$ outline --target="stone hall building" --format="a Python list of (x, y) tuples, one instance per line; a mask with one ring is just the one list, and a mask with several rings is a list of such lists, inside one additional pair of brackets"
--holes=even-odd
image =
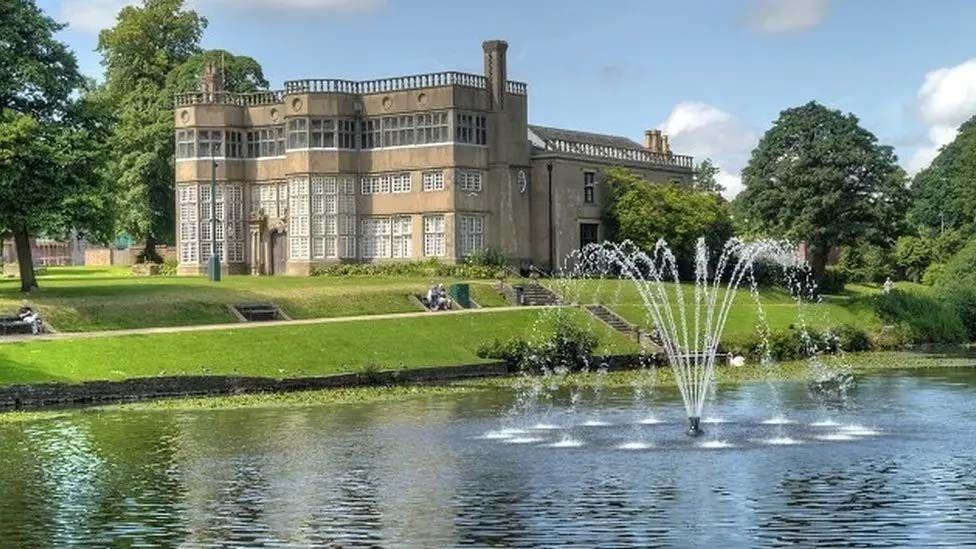
[[(449, 263), (489, 247), (503, 253), (514, 266), (546, 269), (583, 244), (602, 239), (601, 204), (604, 193), (600, 173), (610, 166), (624, 166), (654, 181), (690, 182), (693, 158), (672, 153), (667, 138), (658, 131), (646, 131), (643, 145), (623, 137), (529, 125), (527, 84), (507, 79), (506, 42), (491, 41), (483, 43), (484, 75), (446, 72), (363, 81), (320, 79), (287, 81), (283, 90), (241, 94), (224, 92), (219, 73), (211, 66), (203, 74), (200, 91), (175, 96), (177, 234), (181, 274), (205, 273), (213, 238), (227, 273), (307, 275), (317, 265), (338, 262), (404, 261), (437, 258)], [(216, 199), (216, 231), (211, 231), (211, 200)], [(211, 197), (210, 182), (214, 162), (218, 191)]]

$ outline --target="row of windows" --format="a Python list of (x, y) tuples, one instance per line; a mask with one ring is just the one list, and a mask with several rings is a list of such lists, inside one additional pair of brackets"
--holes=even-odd
[[(312, 149), (357, 149), (357, 135), (359, 149), (372, 149), (392, 147), (444, 143), (452, 142), (449, 110), (424, 113), (390, 116), (366, 119), (357, 124), (356, 120), (341, 118), (297, 118), (288, 120), (287, 125), (269, 126), (244, 132), (236, 130), (184, 129), (176, 131), (176, 158), (261, 158), (283, 156), (287, 150)], [(453, 142), (487, 146), (487, 119), (485, 115), (469, 113), (455, 113)]]
[[(358, 257), (364, 259), (401, 258), (416, 257), (413, 248), (412, 217), (408, 215), (384, 217), (361, 217), (357, 234), (356, 217), (351, 215), (325, 215), (309, 229), (302, 221), (300, 216), (289, 223), (290, 257), (297, 260), (309, 259), (356, 258), (356, 245), (358, 240)], [(465, 256), (484, 250), (484, 217), (479, 215), (463, 215), (458, 217), (458, 252)], [(423, 245), (422, 256), (427, 257), (444, 257), (447, 251), (445, 215), (440, 214), (423, 216)]]
[[(329, 214), (341, 210), (353, 211), (355, 207), (354, 201), (355, 189), (354, 178), (347, 176), (312, 177), (312, 213)], [(257, 215), (265, 215), (271, 218), (285, 218), (288, 212), (288, 183), (271, 183), (251, 186), (250, 213)], [(363, 195), (413, 192), (412, 175), (407, 172), (390, 174), (380, 174), (362, 178), (361, 183), (361, 191)], [(458, 171), (456, 177), (460, 189), (466, 192), (482, 192), (482, 173), (477, 171)], [(422, 172), (422, 191), (441, 191), (445, 189), (445, 179), (443, 171)]]
[(210, 185), (182, 185), (178, 186), (180, 260), (187, 263), (204, 262), (209, 261), (213, 247), (223, 262), (244, 262), (245, 227), (243, 216), (243, 190), (240, 184), (221, 184), (216, 187), (215, 200), (211, 200)]

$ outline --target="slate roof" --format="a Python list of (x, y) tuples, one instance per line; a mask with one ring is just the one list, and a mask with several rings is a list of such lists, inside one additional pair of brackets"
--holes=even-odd
[(528, 125), (529, 130), (544, 141), (558, 140), (629, 149), (643, 149), (642, 145), (628, 138), (620, 136), (579, 131), (533, 125)]

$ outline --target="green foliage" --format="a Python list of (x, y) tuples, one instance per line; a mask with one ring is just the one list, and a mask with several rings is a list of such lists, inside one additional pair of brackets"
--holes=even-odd
[(121, 228), (145, 241), (148, 259), (158, 262), (160, 258), (155, 254), (155, 244), (160, 241), (172, 241), (174, 222), (174, 176), (172, 162), (174, 151), (172, 103), (167, 86), (168, 75), (200, 51), (198, 45), (207, 21), (191, 10), (184, 10), (184, 0), (144, 0), (140, 5), (124, 7), (120, 12), (115, 26), (100, 33), (97, 50), (101, 53), (106, 71), (105, 93), (113, 105), (116, 118), (111, 144), (114, 153), (109, 168), (109, 180), (116, 182), (121, 203), (120, 218)]
[(928, 266), (925, 271), (922, 278), (922, 283), (929, 286), (935, 286), (944, 275), (946, 268), (946, 264), (940, 262), (938, 263), (933, 263)]
[(378, 263), (374, 264), (364, 263), (341, 263), (316, 266), (312, 271), (312, 276), (335, 277), (360, 276), (400, 276), (423, 277), (448, 277), (472, 279), (495, 279), (498, 272), (497, 266), (469, 263), (450, 264), (441, 262), (435, 258), (422, 261), (410, 262)]
[(718, 183), (716, 177), (720, 170), (708, 157), (695, 167), (693, 178), (692, 186), (695, 190), (719, 194), (726, 189)]
[(587, 367), (590, 359), (600, 343), (598, 336), (564, 312), (560, 312), (551, 320), (551, 325), (546, 327), (545, 335), (541, 341), (530, 341), (520, 336), (503, 341), (496, 339), (479, 347), (477, 353), (479, 357), (503, 360), (514, 370), (531, 371), (539, 371), (545, 369), (565, 368), (571, 371), (577, 371)]
[(831, 329), (829, 333), (836, 340), (836, 348), (845, 352), (862, 352), (870, 350), (872, 346), (869, 333), (864, 328), (849, 324), (845, 324)]
[(912, 292), (901, 291), (896, 289), (889, 293), (877, 295), (874, 300), (875, 311), (886, 324), (898, 326), (903, 332), (906, 343), (917, 344), (954, 344), (966, 341), (967, 336), (965, 327), (954, 304), (934, 296)]
[(838, 294), (843, 292), (847, 281), (847, 275), (841, 270), (834, 267), (828, 267), (825, 271), (817, 288), (818, 292), (822, 294)]
[(175, 259), (166, 259), (161, 266), (160, 275), (165, 276), (177, 276), (178, 266), (179, 262)]
[(0, 0), (0, 80), (0, 113), (9, 110), (22, 115), (29, 115), (42, 120), (57, 119), (66, 112), (71, 97), (83, 84), (84, 80), (79, 72), (74, 54), (62, 43), (55, 38), (55, 34), (65, 28), (44, 13), (33, 0)]
[(938, 295), (949, 302), (957, 313), (966, 329), (970, 341), (976, 341), (976, 239), (973, 239), (949, 260), (937, 281), (936, 288)]
[(224, 89), (229, 92), (242, 93), (249, 93), (268, 89), (269, 84), (264, 75), (261, 65), (251, 57), (245, 56), (238, 56), (224, 50), (217, 49), (199, 52), (192, 55), (184, 62), (171, 71), (167, 76), (166, 92), (170, 97), (174, 94), (198, 90), (201, 75), (205, 66), (209, 63), (213, 63), (219, 70), (223, 78)]
[(909, 215), (912, 222), (927, 228), (934, 233), (947, 228), (971, 230), (976, 216), (976, 186), (972, 185), (976, 177), (976, 116), (961, 125), (955, 139), (941, 149), (928, 168), (921, 171), (915, 176), (911, 189), (913, 201)]
[(916, 236), (903, 236), (896, 242), (894, 254), (897, 264), (903, 271), (907, 279), (916, 282), (920, 282), (925, 270), (934, 258), (934, 249), (930, 238)]
[(967, 286), (976, 288), (976, 238), (970, 241), (947, 262), (940, 286), (949, 287)]
[(476, 267), (487, 267), (494, 268), (496, 271), (507, 266), (507, 260), (503, 253), (495, 248), (488, 247), (472, 253), (462, 261), (466, 265)]
[(863, 239), (879, 243), (889, 241), (901, 232), (901, 219), (907, 200), (904, 171), (897, 165), (897, 158), (890, 147), (880, 145), (874, 135), (860, 126), (857, 117), (811, 102), (802, 106), (785, 110), (760, 141), (743, 173), (745, 189), (737, 199), (737, 210), (743, 224), (763, 235), (807, 242), (812, 254), (811, 264), (816, 277), (820, 277), (826, 265), (826, 255), (832, 247), (853, 244)]
[(842, 247), (838, 267), (845, 275), (850, 282), (865, 282), (882, 283), (889, 277), (894, 277), (896, 268), (889, 248), (863, 242), (850, 246)]
[(604, 208), (603, 216), (609, 239), (619, 241), (630, 240), (643, 249), (652, 249), (660, 238), (666, 240), (680, 262), (686, 267), (693, 262), (695, 245), (698, 238), (704, 237), (710, 248), (715, 249), (722, 246), (733, 233), (732, 224), (728, 204), (713, 192), (698, 191), (673, 183), (661, 184), (649, 182), (622, 168), (612, 168), (605, 173), (604, 180), (608, 186), (608, 195)]

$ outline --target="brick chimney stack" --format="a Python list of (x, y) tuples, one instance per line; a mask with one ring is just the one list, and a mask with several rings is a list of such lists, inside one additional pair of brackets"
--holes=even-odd
[(210, 95), (224, 91), (223, 76), (214, 62), (207, 62), (204, 66), (200, 82), (201, 91), (205, 94)]

